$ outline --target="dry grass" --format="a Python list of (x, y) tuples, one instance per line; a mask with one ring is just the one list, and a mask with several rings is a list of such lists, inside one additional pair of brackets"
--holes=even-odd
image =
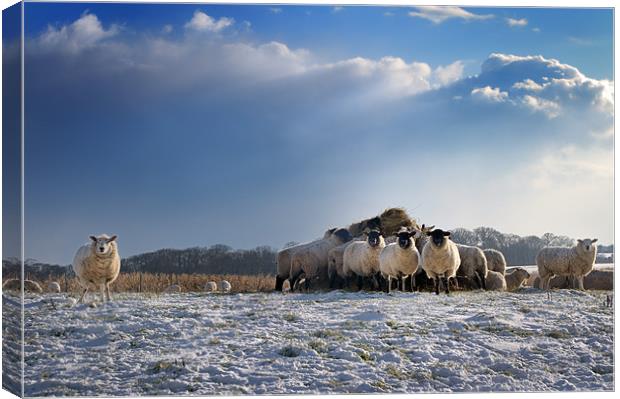
[[(230, 282), (232, 287), (232, 292), (268, 292), (273, 290), (275, 286), (275, 277), (270, 275), (216, 275), (194, 274), (176, 274), (128, 273), (121, 273), (117, 279), (111, 286), (111, 292), (147, 292), (158, 293), (162, 292), (169, 286), (173, 284), (179, 284), (183, 292), (201, 292), (208, 281), (215, 281), (218, 285), (218, 289), (222, 280), (226, 280)], [(80, 288), (76, 277), (66, 278), (63, 276), (53, 276), (40, 280), (36, 280), (45, 291), (49, 282), (55, 281), (59, 283), (63, 292), (79, 292)]]

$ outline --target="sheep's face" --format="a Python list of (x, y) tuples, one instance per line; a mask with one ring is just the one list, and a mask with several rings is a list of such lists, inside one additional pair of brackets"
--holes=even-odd
[(426, 234), (430, 237), (432, 244), (439, 248), (444, 247), (447, 243), (447, 239), (450, 235), (450, 231), (444, 231), (440, 229), (436, 229), (432, 231), (427, 231)]
[(367, 240), (368, 244), (372, 247), (376, 247), (380, 245), (381, 239), (381, 234), (379, 231), (375, 230), (371, 230), (368, 234)]
[(415, 232), (403, 231), (402, 231), (397, 234), (398, 240), (398, 244), (401, 248), (406, 249), (407, 249), (413, 245), (413, 237), (415, 234)]
[(597, 240), (596, 238), (594, 239), (581, 239), (577, 240), (578, 242), (578, 247), (579, 247), (585, 252), (591, 252), (595, 251), (596, 248), (595, 243)]
[(92, 240), (96, 255), (106, 255), (110, 253), (114, 245), (115, 241), (117, 237), (116, 234), (109, 238), (107, 235), (97, 236), (90, 236), (91, 242)]

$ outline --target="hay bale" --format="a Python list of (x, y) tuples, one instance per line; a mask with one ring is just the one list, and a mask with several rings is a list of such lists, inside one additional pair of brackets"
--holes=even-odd
[(417, 227), (416, 226), (415, 220), (411, 218), (403, 208), (388, 208), (380, 215), (351, 224), (348, 229), (350, 233), (353, 237), (357, 237), (363, 234), (366, 229), (379, 229), (385, 237), (395, 235), (402, 227), (409, 228)]

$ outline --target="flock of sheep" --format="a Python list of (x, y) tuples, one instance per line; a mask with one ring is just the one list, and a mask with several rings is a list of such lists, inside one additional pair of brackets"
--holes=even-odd
[[(449, 294), (450, 286), (504, 291), (517, 289), (531, 276), (524, 268), (513, 268), (507, 271), (505, 258), (501, 252), (493, 249), (483, 250), (477, 247), (454, 243), (450, 238), (450, 232), (423, 225), (419, 227), (401, 208), (389, 208), (379, 216), (353, 224), (347, 228), (336, 228), (327, 230), (321, 239), (283, 249), (277, 254), (276, 291), (285, 291), (315, 288), (323, 288), (327, 284), (330, 289), (350, 288), (354, 282), (359, 290), (368, 285), (373, 289), (391, 292), (394, 281), (401, 290), (420, 290), (430, 285), (438, 295), (441, 288)], [(573, 248), (555, 247), (544, 247), (537, 256), (541, 288), (549, 289), (549, 280), (555, 276), (569, 276), (577, 280), (579, 288), (583, 290), (583, 278), (592, 270), (596, 256), (596, 239), (582, 239)]]

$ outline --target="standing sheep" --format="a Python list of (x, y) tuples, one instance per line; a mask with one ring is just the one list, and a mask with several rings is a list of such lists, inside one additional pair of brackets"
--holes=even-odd
[(413, 292), (415, 285), (414, 280), (414, 276), (418, 268), (420, 255), (414, 243), (413, 237), (417, 233), (406, 230), (400, 231), (397, 236), (398, 238), (397, 243), (392, 243), (384, 247), (379, 256), (379, 268), (382, 275), (387, 278), (387, 293), (391, 292), (392, 278), (396, 278), (401, 279), (401, 287), (404, 291), (404, 278), (409, 277), (411, 281), (411, 289)]
[(84, 290), (78, 302), (82, 302), (91, 285), (100, 288), (102, 302), (104, 299), (104, 289), (105, 291), (105, 299), (111, 300), (110, 292), (109, 288), (111, 283), (115, 281), (119, 274), (120, 270), (120, 258), (118, 251), (116, 239), (116, 235), (110, 237), (105, 234), (98, 236), (90, 236), (91, 242), (80, 247), (75, 255), (72, 266), (80, 285)]
[[(281, 250), (277, 254), (277, 265), (276, 282), (275, 291), (281, 291), (284, 280), (291, 279), (291, 262), (292, 256), (295, 251), (315, 242), (321, 240), (316, 240), (309, 243), (298, 244)], [(324, 234), (323, 239), (326, 239), (330, 237), (337, 228), (333, 228), (328, 230)], [(291, 281), (291, 288), (294, 284), (294, 281)]]
[(232, 287), (230, 283), (226, 280), (222, 280), (220, 283), (220, 288), (221, 292), (228, 293), (231, 291)]
[(210, 281), (205, 284), (204, 289), (205, 292), (216, 292), (217, 290), (217, 286), (216, 282), (212, 281)]
[(306, 244), (302, 247), (295, 250), (291, 257), (291, 267), (290, 276), (292, 289), (295, 290), (295, 284), (302, 274), (305, 276), (305, 289), (308, 290), (311, 281), (319, 280), (326, 282), (328, 279), (328, 251), (335, 247), (351, 240), (351, 236), (348, 230), (343, 228), (339, 228), (331, 232), (330, 235), (319, 240)]
[(435, 293), (439, 296), (439, 279), (441, 278), (445, 288), (445, 292), (449, 295), (449, 287), (448, 280), (456, 275), (457, 270), (461, 261), (458, 248), (449, 238), (451, 232), (436, 229), (425, 234), (431, 238), (423, 248), (422, 257), (422, 266), (428, 277), (434, 281)]
[(489, 270), (487, 275), (486, 282), (486, 290), (495, 291), (507, 291), (507, 282), (502, 273), (490, 270)]
[(511, 269), (507, 274), (506, 272), (505, 278), (507, 286), (507, 291), (512, 291), (516, 290), (521, 287), (522, 284), (529, 279), (530, 275), (528, 271), (523, 268), (518, 267)]
[(489, 271), (495, 271), (505, 275), (506, 268), (507, 264), (504, 255), (500, 251), (493, 249), (485, 249), (483, 252), (486, 258), (487, 262), (487, 266)]
[(597, 248), (595, 244), (598, 239), (579, 239), (576, 246), (571, 248), (565, 247), (547, 247), (540, 250), (536, 258), (540, 280), (540, 289), (549, 289), (549, 280), (555, 276), (568, 276), (577, 278), (580, 290), (584, 290), (583, 281), (584, 277), (590, 273), (593, 267), (596, 258)]
[(367, 233), (367, 241), (355, 241), (345, 248), (343, 256), (343, 272), (349, 285), (351, 277), (357, 276), (358, 284), (361, 290), (364, 278), (371, 278), (375, 289), (379, 284), (377, 277), (379, 273), (379, 254), (385, 246), (385, 240), (379, 231), (372, 230)]
[(461, 263), (457, 271), (457, 275), (460, 277), (464, 277), (476, 281), (479, 288), (486, 289), (486, 285), (485, 281), (488, 270), (487, 261), (483, 251), (477, 247), (460, 244), (456, 244), (461, 259)]
[(328, 255), (328, 269), (329, 287), (333, 289), (334, 288), (342, 288), (345, 281), (345, 277), (343, 269), (343, 259), (345, 248), (353, 242), (358, 240), (354, 239), (354, 240), (347, 242), (329, 250)]

